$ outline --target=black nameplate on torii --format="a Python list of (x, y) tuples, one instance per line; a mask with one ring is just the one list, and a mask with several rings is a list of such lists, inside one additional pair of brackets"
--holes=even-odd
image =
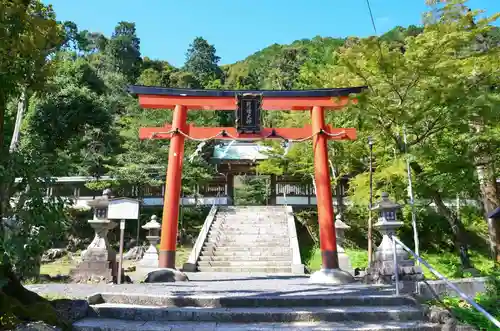
[(261, 118), (262, 96), (261, 94), (254, 94), (247, 93), (243, 94), (237, 94), (236, 128), (239, 133), (260, 133), (261, 129)]

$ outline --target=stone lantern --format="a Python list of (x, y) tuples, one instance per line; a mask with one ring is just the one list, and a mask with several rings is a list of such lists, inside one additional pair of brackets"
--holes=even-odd
[[(384, 192), (381, 195), (381, 199), (373, 209), (379, 213), (378, 222), (373, 225), (382, 235), (382, 241), (376, 249), (373, 260), (367, 271), (367, 277), (369, 282), (382, 283), (388, 283), (392, 282), (394, 274), (394, 247), (391, 237), (396, 234), (397, 229), (401, 227), (404, 223), (402, 221), (398, 221), (397, 216), (398, 211), (402, 208), (402, 206), (390, 200), (388, 194)], [(422, 271), (419, 267), (415, 267), (414, 261), (409, 258), (409, 253), (404, 250), (400, 245), (396, 245), (396, 258), (398, 266), (399, 279), (403, 281), (408, 280), (419, 280), (423, 279)]]
[(159, 260), (158, 250), (156, 246), (160, 239), (160, 232), (161, 224), (157, 220), (157, 216), (152, 214), (151, 220), (142, 227), (144, 229), (148, 231), (148, 235), (146, 237), (149, 243), (149, 246), (139, 264), (141, 267), (152, 268), (158, 268), (158, 258)]
[(107, 235), (109, 231), (116, 227), (116, 223), (108, 219), (108, 213), (109, 199), (111, 195), (111, 190), (107, 189), (103, 191), (103, 195), (87, 203), (89, 207), (93, 208), (93, 219), (89, 220), (88, 222), (95, 232), (94, 238), (82, 256), (82, 261), (79, 266), (71, 271), (72, 278), (77, 281), (82, 281), (95, 280), (111, 282), (116, 274), (117, 267), (116, 264), (116, 252), (110, 246)]
[(353, 272), (352, 265), (348, 255), (345, 252), (343, 245), (345, 238), (345, 230), (351, 228), (347, 224), (342, 221), (342, 216), (339, 214), (337, 214), (335, 224), (336, 233), (337, 249), (339, 264), (340, 269), (347, 271), (352, 274)]

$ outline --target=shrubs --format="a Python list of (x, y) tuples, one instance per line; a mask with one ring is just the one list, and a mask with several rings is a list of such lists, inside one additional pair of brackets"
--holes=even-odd
[[(459, 298), (446, 298), (442, 300), (442, 304), (451, 310), (453, 314), (460, 322), (468, 324), (480, 330), (498, 330), (498, 328), (492, 324), (489, 320), (467, 302)], [(496, 270), (488, 277), (487, 290), (485, 293), (478, 295), (474, 299), (476, 302), (497, 319), (500, 320), (500, 271)]]

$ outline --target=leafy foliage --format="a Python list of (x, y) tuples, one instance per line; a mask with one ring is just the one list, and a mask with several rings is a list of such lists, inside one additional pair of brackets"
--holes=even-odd
[[(456, 316), (461, 322), (475, 327), (480, 330), (497, 330), (497, 328), (485, 317), (468, 303), (460, 298), (445, 298), (442, 303), (447, 307), (451, 307), (454, 316)], [(493, 316), (497, 319), (500, 319), (500, 308), (498, 304), (500, 297), (500, 283), (499, 285), (500, 274), (497, 272), (488, 277), (487, 286), (487, 290), (486, 292), (475, 297), (474, 300)]]
[(269, 198), (270, 191), (269, 190), (269, 179), (264, 176), (244, 176), (241, 181), (241, 187), (235, 188), (235, 205), (266, 205)]

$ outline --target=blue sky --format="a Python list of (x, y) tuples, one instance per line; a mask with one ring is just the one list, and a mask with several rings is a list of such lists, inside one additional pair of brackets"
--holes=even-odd
[[(141, 53), (151, 58), (166, 60), (178, 67), (184, 63), (186, 50), (195, 37), (202, 36), (215, 46), (221, 59), (221, 64), (232, 63), (274, 43), (289, 43), (297, 39), (310, 38), (318, 35), (335, 37), (362, 36), (374, 34), (365, 0), (214, 0), (210, 1), (196, 0), (85, 0), (81, 1), (69, 0), (44, 0), (44, 2), (52, 4), (59, 20), (70, 20), (76, 22), (79, 28), (103, 33), (109, 37), (118, 21), (131, 21), (136, 23), (138, 35), (141, 40)], [(379, 34), (397, 25), (420, 24), (422, 14), (426, 9), (425, 0), (370, 0)], [(489, 15), (500, 11), (500, 0), (469, 0), (469, 6), (475, 9), (484, 9)]]

